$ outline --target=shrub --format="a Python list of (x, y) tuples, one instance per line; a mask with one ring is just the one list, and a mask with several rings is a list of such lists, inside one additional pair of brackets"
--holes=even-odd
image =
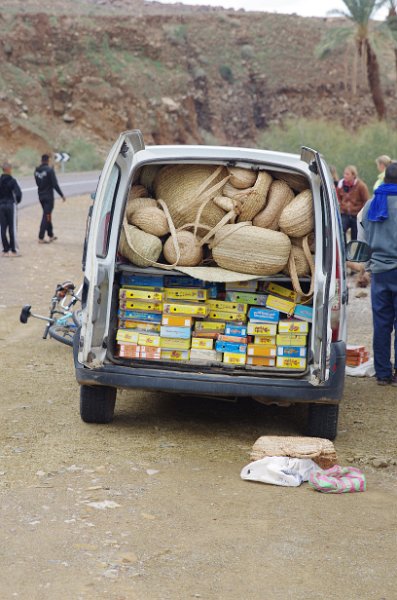
[(219, 68), (219, 72), (222, 78), (229, 83), (232, 84), (234, 80), (232, 69), (229, 66), (225, 65), (221, 65)]

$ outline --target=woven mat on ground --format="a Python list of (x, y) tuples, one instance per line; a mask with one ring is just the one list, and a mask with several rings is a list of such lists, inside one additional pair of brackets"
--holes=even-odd
[(337, 463), (337, 455), (333, 443), (327, 439), (310, 437), (286, 436), (262, 436), (254, 443), (250, 456), (252, 461), (271, 456), (287, 456), (295, 458), (310, 458), (315, 462), (323, 469), (328, 469)]

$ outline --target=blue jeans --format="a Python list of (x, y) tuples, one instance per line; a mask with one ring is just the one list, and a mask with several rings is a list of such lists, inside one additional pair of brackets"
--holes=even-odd
[(350, 215), (348, 214), (341, 214), (342, 226), (344, 234), (345, 244), (346, 246), (346, 234), (349, 229), (351, 230), (351, 240), (356, 240), (357, 238), (357, 216)]
[(373, 347), (375, 371), (377, 379), (386, 379), (391, 377), (393, 373), (393, 369), (391, 363), (391, 338), (393, 327), (395, 331), (394, 350), (394, 368), (397, 368), (397, 338), (396, 334), (397, 326), (397, 269), (378, 273), (371, 274), (371, 296), (373, 320)]

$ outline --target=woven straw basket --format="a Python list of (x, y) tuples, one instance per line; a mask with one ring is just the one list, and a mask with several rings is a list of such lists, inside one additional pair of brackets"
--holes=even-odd
[(266, 207), (258, 213), (253, 220), (253, 224), (256, 226), (274, 230), (278, 229), (280, 216), (283, 210), (294, 198), (294, 193), (286, 182), (280, 180), (276, 180), (271, 183), (267, 197)]
[(142, 267), (151, 266), (154, 262), (158, 260), (162, 250), (162, 244), (159, 238), (151, 234), (142, 231), (133, 225), (124, 222), (123, 224), (120, 238), (119, 249), (120, 254), (136, 265)]
[(225, 168), (208, 165), (173, 165), (164, 167), (157, 174), (154, 184), (156, 198), (164, 201), (168, 208), (174, 224), (178, 228), (195, 221), (198, 213), (203, 204), (207, 203), (200, 217), (200, 223), (213, 227), (221, 220), (225, 213), (221, 208), (215, 205), (212, 201), (214, 197), (220, 194), (220, 190), (226, 182), (229, 177)]
[(228, 183), (224, 186), (222, 194), (230, 197), (241, 202), (241, 211), (237, 221), (250, 221), (262, 210), (266, 203), (267, 195), (273, 178), (266, 171), (262, 171), (258, 173), (256, 181), (253, 187), (241, 190), (237, 193), (233, 192), (235, 188)]
[(221, 267), (233, 271), (256, 275), (270, 275), (278, 273), (285, 268), (290, 254), (291, 242), (286, 234), (252, 226), (248, 223), (239, 223), (232, 225), (225, 225), (218, 231), (210, 245), (215, 262)]
[(252, 171), (248, 169), (236, 167), (229, 167), (228, 171), (230, 175), (230, 182), (233, 187), (239, 189), (243, 189), (251, 187), (255, 184), (257, 177), (257, 172)]
[(146, 188), (142, 185), (133, 185), (131, 188), (129, 195), (129, 199), (141, 198), (142, 197), (148, 197), (148, 193)]
[(327, 439), (311, 437), (277, 436), (263, 436), (258, 438), (252, 448), (250, 456), (252, 461), (259, 460), (266, 457), (275, 456), (286, 456), (294, 458), (298, 458), (311, 459), (315, 462), (323, 469), (327, 469), (335, 465), (337, 461), (337, 455), (333, 443)]
[(304, 251), (301, 247), (292, 244), (291, 251), (288, 263), (286, 267), (285, 272), (290, 275), (290, 267), (289, 269), (290, 260), (293, 260), (295, 265), (296, 273), (298, 277), (304, 276), (310, 274), (311, 271), (309, 262)]
[[(168, 263), (180, 266), (197, 266), (203, 261), (203, 248), (198, 241), (194, 233), (184, 230), (176, 232), (176, 241), (174, 236), (170, 236), (165, 243), (163, 250), (164, 256)], [(177, 250), (179, 246), (179, 260)]]
[(294, 191), (298, 193), (308, 188), (308, 181), (305, 176), (298, 174), (285, 173), (275, 172), (270, 172), (272, 176), (276, 179), (282, 180), (286, 182)]
[(138, 212), (143, 209), (150, 207), (157, 207), (157, 203), (155, 199), (151, 198), (141, 197), (137, 198), (133, 198), (129, 197), (126, 207), (125, 212), (126, 217), (128, 222), (132, 224), (131, 220), (132, 220), (134, 213)]
[(133, 212), (129, 220), (129, 224), (135, 225), (145, 232), (160, 237), (166, 235), (169, 231), (168, 221), (162, 209), (156, 206), (149, 206), (147, 207), (143, 207)]
[(283, 210), (280, 216), (279, 223), (280, 230), (292, 237), (303, 237), (312, 231), (314, 227), (313, 200), (311, 191), (307, 189), (298, 194)]
[(154, 190), (154, 181), (157, 174), (162, 167), (158, 165), (145, 165), (141, 170), (140, 176), (139, 180), (141, 185), (143, 185), (151, 194)]
[[(314, 276), (315, 268), (314, 259), (309, 246), (309, 235), (299, 239), (290, 238), (292, 243), (291, 250), (287, 265), (285, 271), (290, 275), (292, 284), (294, 289), (302, 299), (310, 299), (314, 291)], [(311, 275), (311, 281), (309, 290), (304, 292), (299, 281), (299, 277), (309, 274)], [(301, 247), (293, 242), (297, 242), (301, 242)]]

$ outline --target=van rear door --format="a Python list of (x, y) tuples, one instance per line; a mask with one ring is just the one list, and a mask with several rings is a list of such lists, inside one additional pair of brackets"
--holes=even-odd
[(78, 360), (87, 367), (92, 368), (100, 367), (103, 363), (106, 353), (106, 337), (108, 332), (110, 307), (110, 296), (112, 288), (121, 215), (124, 205), (124, 200), (127, 190), (134, 157), (136, 153), (145, 148), (142, 135), (139, 130), (132, 130), (121, 134), (109, 154), (101, 174), (96, 192), (87, 244), (87, 252), (85, 270), (86, 302), (83, 311)]
[(332, 336), (331, 321), (331, 310), (335, 295), (336, 267), (335, 261), (336, 251), (336, 218), (332, 198), (332, 181), (327, 174), (328, 169), (323, 159), (317, 151), (303, 146), (301, 152), (301, 159), (309, 165), (309, 170), (314, 174), (314, 178), (318, 184), (320, 193), (317, 197), (321, 206), (315, 206), (316, 261), (314, 308), (315, 312), (314, 319), (314, 344), (312, 378), (310, 382), (314, 385), (318, 385), (329, 379), (329, 366)]

